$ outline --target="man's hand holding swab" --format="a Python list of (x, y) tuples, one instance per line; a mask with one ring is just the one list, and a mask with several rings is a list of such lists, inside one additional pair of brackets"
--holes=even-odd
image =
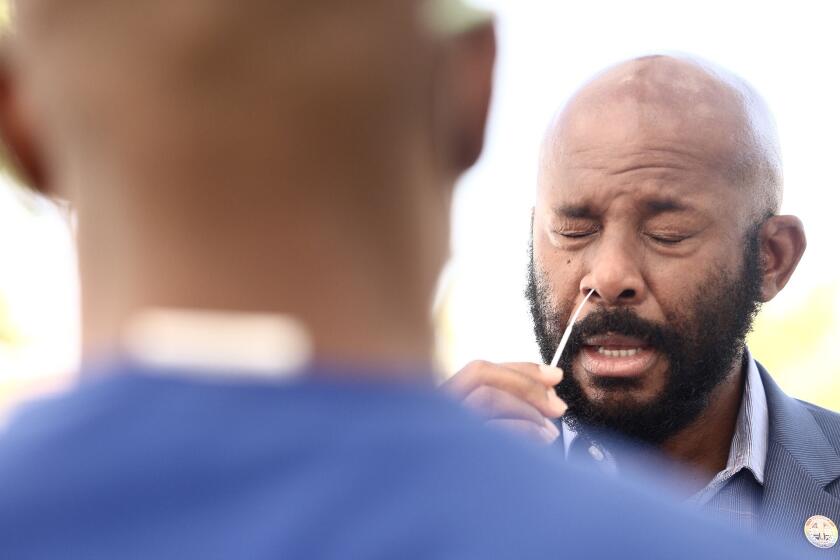
[(488, 424), (524, 434), (540, 442), (551, 443), (559, 436), (559, 431), (552, 421), (564, 414), (567, 407), (557, 395), (554, 387), (562, 380), (563, 373), (560, 369), (533, 363), (493, 363), (474, 360), (444, 384), (444, 389), (453, 394), (466, 405), (478, 412), (487, 419)]
[(574, 324), (584, 305), (592, 294), (591, 290), (571, 317), (551, 365), (527, 363), (504, 363), (498, 364), (481, 361), (471, 362), (443, 386), (468, 406), (478, 411), (487, 418), (488, 424), (527, 434), (537, 440), (552, 443), (560, 434), (553, 421), (566, 413), (566, 404), (557, 396), (555, 386), (563, 379), (563, 372), (556, 367)]

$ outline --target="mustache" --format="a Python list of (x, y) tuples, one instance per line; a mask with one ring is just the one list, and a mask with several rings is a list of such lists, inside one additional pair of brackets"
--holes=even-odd
[(672, 347), (679, 339), (679, 335), (667, 326), (641, 317), (629, 308), (607, 309), (603, 307), (599, 307), (576, 323), (574, 327), (564, 352), (565, 356), (575, 356), (586, 344), (586, 340), (593, 336), (610, 334), (627, 336), (644, 340), (646, 344), (654, 348), (665, 348)]

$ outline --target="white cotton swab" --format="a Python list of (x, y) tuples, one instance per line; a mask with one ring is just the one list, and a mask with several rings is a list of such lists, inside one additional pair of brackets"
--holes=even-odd
[(571, 334), (572, 329), (583, 307), (595, 290), (591, 289), (589, 293), (585, 297), (576, 310), (569, 321), (569, 322), (562, 337), (557, 350), (551, 362), (550, 366), (556, 368), (566, 345)]

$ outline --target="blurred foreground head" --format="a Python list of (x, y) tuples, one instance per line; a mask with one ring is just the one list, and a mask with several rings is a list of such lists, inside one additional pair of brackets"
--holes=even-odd
[(6, 145), (29, 182), (38, 189), (70, 200), (77, 210), (85, 343), (88, 353), (108, 350), (126, 318), (139, 309), (154, 306), (281, 312), (295, 314), (310, 328), (317, 353), (333, 358), (427, 360), (431, 343), (427, 305), (446, 254), (450, 197), (454, 181), (480, 155), (495, 51), (492, 27), (455, 2), (419, 0), (200, 0), (131, 2), (29, 0), (12, 4), (14, 30), (6, 46), (2, 77), (2, 126)]

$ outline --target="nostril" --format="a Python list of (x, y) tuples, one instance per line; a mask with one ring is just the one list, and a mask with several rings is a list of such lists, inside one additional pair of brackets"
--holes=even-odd
[(620, 295), (619, 294), (619, 299), (632, 299), (636, 297), (636, 291), (632, 289), (627, 289), (623, 291), (622, 291)]

